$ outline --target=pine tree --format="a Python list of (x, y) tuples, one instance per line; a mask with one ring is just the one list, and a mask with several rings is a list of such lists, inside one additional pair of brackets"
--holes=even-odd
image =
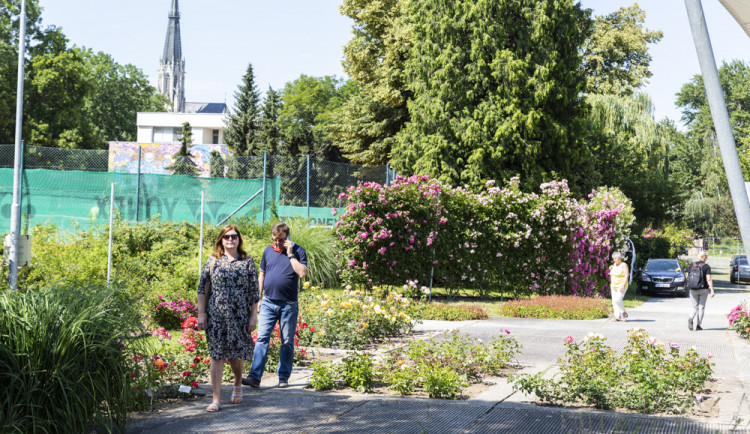
[(261, 153), (266, 152), (270, 156), (278, 154), (279, 145), (282, 140), (282, 136), (278, 120), (280, 111), (282, 106), (281, 97), (278, 92), (269, 87), (264, 100), (258, 124), (258, 130), (256, 134), (253, 147)]
[(189, 148), (192, 144), (192, 130), (191, 126), (188, 122), (184, 122), (180, 136), (181, 148), (173, 157), (173, 163), (166, 168), (176, 175), (186, 175), (197, 176), (199, 173), (199, 169), (190, 157)]
[(225, 140), (235, 155), (242, 156), (258, 155), (259, 151), (255, 147), (256, 142), (255, 137), (258, 131), (260, 98), (259, 93), (255, 85), (255, 79), (252, 64), (249, 64), (242, 83), (234, 94), (235, 98), (235, 111), (229, 115), (225, 131)]
[(224, 177), (225, 162), (224, 159), (218, 151), (211, 151), (210, 156), (210, 177), (215, 178)]
[(392, 154), (392, 161), (398, 172), (429, 174), (454, 185), (468, 184), (477, 185), (489, 179), (506, 179), (520, 174), (524, 186), (529, 189), (553, 178), (575, 180), (579, 176), (577, 168), (586, 158), (586, 149), (581, 139), (583, 130), (585, 77), (581, 73), (579, 48), (588, 35), (580, 30), (591, 27), (588, 13), (572, 0), (455, 0), (448, 3), (444, 0), (408, 0), (407, 9), (411, 21), (412, 49), (405, 71), (406, 83), (415, 94), (408, 104), (410, 120), (401, 131)]

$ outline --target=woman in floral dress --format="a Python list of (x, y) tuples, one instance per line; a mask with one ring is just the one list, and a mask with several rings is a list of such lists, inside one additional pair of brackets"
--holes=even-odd
[(229, 360), (234, 376), (234, 385), (231, 402), (238, 403), (242, 400), (241, 382), (245, 360), (251, 359), (253, 354), (253, 341), (251, 335), (257, 324), (257, 307), (259, 296), (257, 270), (253, 259), (242, 248), (243, 240), (236, 225), (227, 225), (220, 232), (215, 242), (215, 250), (204, 266), (199, 283), (198, 292), (198, 327), (205, 330), (211, 361), (210, 373), (213, 392), (212, 403), (207, 407), (206, 411), (219, 411), (221, 383), (225, 360)]

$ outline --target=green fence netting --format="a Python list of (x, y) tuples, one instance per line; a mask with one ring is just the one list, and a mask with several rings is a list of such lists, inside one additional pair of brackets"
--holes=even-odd
[[(263, 187), (263, 179), (200, 178), (182, 175), (161, 175), (106, 172), (62, 171), (39, 169), (28, 169), (23, 171), (22, 204), (22, 218), (30, 227), (39, 223), (53, 223), (64, 229), (79, 227), (86, 228), (93, 223), (99, 224), (108, 222), (110, 205), (110, 185), (115, 184), (115, 208), (122, 218), (129, 221), (142, 221), (159, 216), (160, 220), (198, 222), (200, 218), (201, 190), (205, 192), (204, 220), (209, 223), (218, 223)], [(13, 187), (13, 169), (0, 169), (0, 232), (9, 232)], [(280, 190), (280, 179), (268, 178), (266, 182), (265, 209), (267, 220), (271, 218), (271, 206), (278, 208)], [(263, 197), (261, 192), (235, 215), (250, 217), (260, 223)], [(314, 214), (324, 216), (319, 209)]]

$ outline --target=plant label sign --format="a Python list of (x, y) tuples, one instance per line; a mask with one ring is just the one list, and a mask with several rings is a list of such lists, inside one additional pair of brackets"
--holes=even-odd
[[(26, 266), (30, 265), (30, 260), (31, 240), (30, 235), (19, 235), (17, 247), (18, 259), (18, 266)], [(4, 239), (3, 252), (3, 263), (7, 266), (10, 262), (11, 234), (6, 234)]]
[(184, 385), (180, 385), (180, 386), (178, 389), (179, 392), (185, 393), (189, 393), (193, 390), (192, 389), (190, 386)]

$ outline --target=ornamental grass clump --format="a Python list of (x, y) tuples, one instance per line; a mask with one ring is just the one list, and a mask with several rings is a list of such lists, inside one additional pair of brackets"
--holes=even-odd
[(664, 345), (640, 329), (631, 329), (629, 333), (628, 343), (621, 355), (606, 345), (606, 338), (601, 335), (591, 333), (580, 342), (576, 342), (572, 336), (565, 337), (566, 355), (558, 361), (560, 372), (550, 380), (542, 377), (542, 373), (517, 375), (511, 378), (514, 389), (535, 395), (543, 402), (556, 405), (577, 404), (588, 404), (600, 409), (625, 409), (646, 413), (663, 412), (681, 414), (703, 401), (703, 392), (712, 372), (711, 353), (702, 358), (693, 347), (681, 354), (679, 345), (674, 343)]
[(0, 382), (3, 392), (0, 396), (0, 432), (58, 432), (62, 433), (89, 432), (92, 424), (108, 431), (124, 429), (128, 410), (133, 402), (131, 387), (130, 354), (126, 349), (126, 343), (141, 330), (140, 317), (132, 302), (118, 289), (102, 287), (81, 288), (53, 288), (37, 291), (0, 293), (0, 372)]
[(509, 301), (502, 306), (500, 315), (512, 317), (547, 319), (559, 319), (588, 320), (608, 317), (609, 311), (608, 303), (600, 298), (590, 298), (578, 296), (566, 296), (553, 295), (535, 297), (531, 299)]

